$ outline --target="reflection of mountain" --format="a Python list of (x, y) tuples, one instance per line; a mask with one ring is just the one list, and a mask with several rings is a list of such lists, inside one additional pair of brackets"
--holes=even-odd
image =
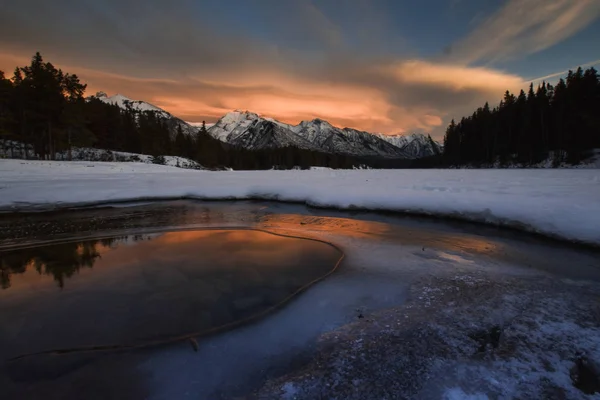
[(0, 284), (3, 289), (11, 287), (11, 274), (25, 273), (30, 268), (34, 268), (38, 273), (52, 276), (60, 288), (64, 287), (65, 279), (70, 278), (82, 268), (91, 268), (100, 256), (100, 249), (111, 247), (115, 242), (125, 239), (141, 240), (145, 238), (129, 237), (125, 238), (111, 238), (81, 242), (64, 243), (16, 250), (0, 253)]

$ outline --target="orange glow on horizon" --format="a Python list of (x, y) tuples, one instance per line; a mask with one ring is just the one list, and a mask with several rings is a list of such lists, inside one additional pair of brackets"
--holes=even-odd
[[(522, 80), (517, 76), (481, 67), (471, 67), (412, 60), (368, 67), (364, 72), (400, 85), (398, 89), (387, 89), (381, 86), (376, 87), (363, 82), (330, 82), (325, 79), (302, 77), (276, 69), (258, 69), (234, 74), (230, 71), (206, 73), (205, 80), (192, 76), (139, 77), (120, 73), (106, 72), (61, 62), (47, 57), (57, 66), (68, 72), (77, 74), (83, 82), (88, 84), (87, 95), (102, 91), (110, 95), (120, 93), (135, 100), (142, 100), (153, 104), (186, 121), (195, 122), (215, 122), (226, 113), (236, 109), (247, 110), (296, 126), (300, 121), (321, 118), (340, 128), (347, 127), (372, 132), (388, 134), (406, 133), (418, 130), (431, 133), (443, 126), (448, 117), (456, 117), (456, 112), (435, 104), (434, 98), (431, 106), (424, 105), (423, 100), (413, 103), (410, 94), (402, 101), (394, 100), (396, 90), (402, 92), (402, 85), (420, 85), (445, 91), (445, 95), (467, 91), (481, 94), (482, 98), (499, 99), (506, 89), (513, 90), (522, 87)], [(28, 65), (30, 58), (12, 54), (0, 53), (0, 70), (4, 70), (9, 78), (16, 65)], [(473, 106), (465, 104), (464, 108), (470, 111)]]

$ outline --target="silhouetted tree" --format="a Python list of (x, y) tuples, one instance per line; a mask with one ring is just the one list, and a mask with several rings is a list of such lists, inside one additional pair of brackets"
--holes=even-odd
[(579, 68), (574, 72), (569, 70), (566, 80), (562, 79), (554, 86), (544, 82), (535, 87), (531, 84), (526, 94), (522, 89), (516, 97), (507, 90), (498, 107), (490, 110), (488, 103), (475, 111), (471, 116), (464, 118), (457, 124), (453, 120), (448, 127), (444, 140), (444, 163), (458, 165), (516, 161), (525, 164), (539, 162), (553, 152), (557, 164), (564, 160), (576, 163), (591, 149), (600, 147), (600, 115), (597, 111), (600, 107), (600, 83), (597, 72), (593, 67), (585, 71)]

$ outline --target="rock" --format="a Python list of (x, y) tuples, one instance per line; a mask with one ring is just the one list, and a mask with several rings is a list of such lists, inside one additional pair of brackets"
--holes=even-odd
[(468, 336), (479, 343), (479, 347), (477, 351), (479, 353), (485, 352), (489, 345), (490, 346), (495, 349), (498, 348), (502, 331), (501, 326), (496, 325), (491, 328), (475, 332), (468, 335)]
[(587, 357), (578, 357), (570, 371), (570, 376), (574, 386), (586, 394), (591, 395), (591, 394), (600, 393), (600, 365)]
[(198, 342), (193, 338), (189, 338), (189, 341), (192, 346), (193, 350), (196, 352), (198, 352), (199, 348)]

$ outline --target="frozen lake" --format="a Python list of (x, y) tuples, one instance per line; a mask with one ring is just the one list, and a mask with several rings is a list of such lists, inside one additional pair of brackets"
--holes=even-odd
[[(447, 398), (517, 396), (584, 398), (587, 387), (572, 376), (574, 367), (583, 361), (600, 359), (600, 314), (597, 300), (600, 295), (600, 253), (596, 250), (514, 231), (473, 224), (414, 217), (316, 210), (297, 205), (262, 202), (218, 202), (172, 201), (44, 213), (6, 214), (0, 217), (0, 252), (3, 288), (0, 292), (0, 351), (4, 363), (0, 383), (9, 398), (236, 398)], [(13, 361), (6, 359), (33, 352), (108, 344), (142, 343), (184, 333), (209, 329), (269, 308), (297, 289), (332, 270), (340, 255), (338, 248), (346, 255), (338, 270), (265, 318), (226, 332), (196, 338), (197, 349), (186, 340), (112, 351), (78, 351), (61, 355), (34, 355)]]

